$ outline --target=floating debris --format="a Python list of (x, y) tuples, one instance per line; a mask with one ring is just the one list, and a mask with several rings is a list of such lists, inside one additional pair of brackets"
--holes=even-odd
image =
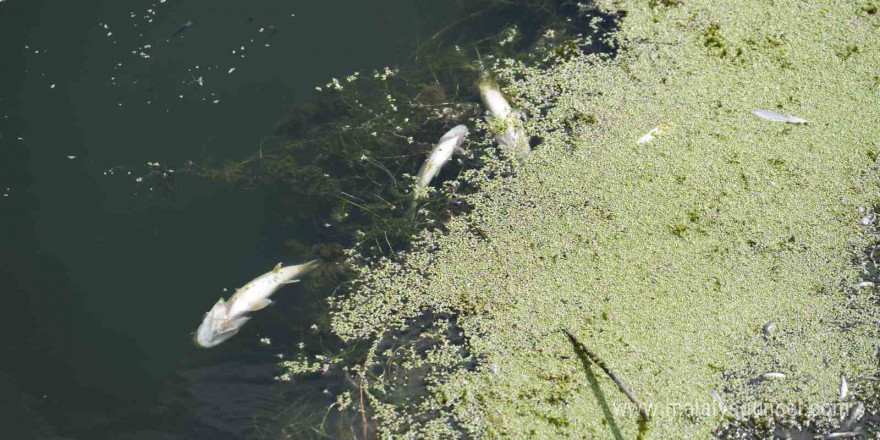
[(776, 323), (773, 321), (771, 321), (762, 326), (762, 332), (767, 335), (771, 334), (775, 331), (776, 327)]
[(858, 283), (853, 286), (855, 288), (859, 288), (874, 287), (875, 285), (873, 282), (869, 281), (863, 281)]
[(807, 124), (809, 121), (796, 117), (782, 114), (774, 111), (768, 110), (753, 110), (752, 113), (761, 118), (767, 120), (778, 122), (785, 122), (793, 124)]
[(658, 137), (669, 131), (673, 128), (674, 124), (661, 123), (653, 128), (647, 133), (641, 137), (636, 141), (637, 144), (642, 145), (646, 144), (652, 141)]
[(840, 379), (839, 392), (839, 400), (843, 400), (847, 397), (848, 393), (848, 385), (846, 379), (844, 375), (841, 375)]

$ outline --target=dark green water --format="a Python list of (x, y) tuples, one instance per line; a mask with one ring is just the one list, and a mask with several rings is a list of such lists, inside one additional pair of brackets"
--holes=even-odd
[[(356, 70), (369, 71), (403, 61), (417, 40), (444, 26), (452, 16), (453, 3), (404, 0), (271, 1), (145, 0), (0, 0), (0, 274), (2, 342), (0, 346), (0, 412), (5, 420), (3, 438), (144, 439), (217, 439), (259, 436), (259, 428), (297, 397), (321, 396), (324, 384), (316, 381), (280, 387), (274, 381), (276, 355), (290, 352), (286, 346), (261, 346), (260, 337), (285, 338), (275, 326), (254, 322), (232, 340), (213, 350), (196, 349), (190, 336), (215, 300), (281, 261), (292, 264), (301, 262), (283, 248), (278, 237), (297, 235), (275, 222), (259, 192), (245, 192), (185, 176), (177, 179), (174, 195), (159, 195), (151, 180), (136, 181), (148, 171), (147, 162), (158, 162), (174, 170), (190, 160), (206, 165), (251, 155), (293, 104), (305, 102), (318, 86)], [(296, 307), (295, 288), (278, 301), (284, 307)], [(280, 322), (280, 311), (272, 311), (264, 321)], [(174, 39), (176, 30), (189, 20), (194, 24)], [(304, 327), (313, 316), (299, 316)]]

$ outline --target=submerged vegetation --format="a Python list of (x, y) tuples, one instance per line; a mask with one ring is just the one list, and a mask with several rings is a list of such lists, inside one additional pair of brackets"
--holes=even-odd
[(316, 256), (339, 259), (343, 248), (356, 247), (367, 256), (390, 256), (397, 249), (403, 248), (417, 230), (442, 226), (443, 220), (463, 211), (459, 197), (464, 181), (458, 178), (465, 168), (478, 168), (502, 155), (482, 148), (491, 145), (490, 139), (471, 136), (467, 167), (449, 166), (442, 173), (442, 184), (434, 185), (427, 198), (419, 200), (420, 213), (416, 222), (404, 215), (412, 200), (416, 172), (442, 134), (455, 125), (464, 124), (485, 128), (477, 84), (488, 72), (506, 62), (551, 63), (583, 51), (595, 51), (601, 48), (590, 33), (598, 33), (601, 20), (590, 25), (591, 10), (579, 10), (565, 2), (543, 1), (524, 6), (489, 0), (468, 3), (460, 14), (465, 18), (442, 29), (418, 46), (408, 62), (397, 68), (386, 67), (372, 72), (354, 72), (341, 79), (334, 78), (317, 88), (315, 100), (297, 107), (278, 126), (278, 135), (264, 140), (257, 155), (241, 160), (231, 161), (219, 168), (192, 167), (191, 171), (205, 177), (272, 193), (283, 222), (306, 229), (313, 225), (316, 233), (309, 237), (298, 237), (290, 244), (311, 249)]
[[(348, 437), (417, 438), (763, 438), (790, 433), (865, 435), (876, 417), (878, 299), (868, 263), (859, 256), (879, 235), (865, 223), (867, 208), (877, 203), (879, 28), (870, 7), (835, 0), (758, 2), (697, 0), (680, 2), (599, 1), (599, 7), (564, 1), (485, 1), (469, 3), (462, 17), (417, 48), (409, 64), (328, 81), (312, 104), (296, 109), (257, 155), (216, 169), (192, 168), (201, 175), (272, 193), (284, 222), (312, 226), (313, 236), (291, 238), (296, 252), (339, 262), (347, 274), (312, 284), (317, 297), (331, 297), (318, 331), (342, 342), (283, 363), (282, 381), (319, 373), (344, 378), (331, 410), (347, 410)], [(522, 164), (494, 148), (475, 84), (490, 71), (516, 107), (528, 115), (523, 128), (541, 143)], [(414, 220), (405, 213), (413, 199), (414, 174), (440, 135), (459, 123), (473, 128), (465, 163), (445, 167)], [(609, 378), (579, 359), (566, 332), (601, 357), (648, 408), (634, 406)], [(756, 108), (805, 118), (810, 124), (782, 124), (754, 117)], [(639, 140), (660, 123), (664, 135)], [(291, 434), (306, 437), (316, 432), (314, 425)], [(851, 379), (848, 392), (842, 393), (841, 376)], [(612, 17), (622, 17), (619, 31), (611, 28)], [(860, 404), (865, 413), (847, 424)]]

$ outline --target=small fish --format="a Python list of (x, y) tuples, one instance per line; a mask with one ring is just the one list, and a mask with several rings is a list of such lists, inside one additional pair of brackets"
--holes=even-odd
[(782, 380), (786, 379), (786, 375), (782, 373), (778, 372), (769, 372), (762, 374), (760, 377), (761, 379)]
[(249, 314), (269, 306), (273, 302), (268, 298), (284, 285), (298, 282), (300, 278), (321, 265), (317, 259), (301, 265), (282, 267), (280, 262), (273, 270), (256, 278), (241, 288), (226, 302), (222, 297), (204, 316), (203, 321), (194, 335), (194, 341), (198, 346), (209, 348), (218, 345), (236, 335), (244, 324), (251, 319)]
[(492, 116), (486, 119), (492, 124), (498, 124), (495, 129), (494, 138), (499, 145), (521, 161), (531, 152), (525, 132), (522, 126), (522, 114), (513, 109), (496, 84), (487, 78), (479, 83), (480, 96), (484, 106)]
[(191, 21), (188, 21), (182, 25), (173, 33), (172, 38), (179, 36), (192, 27), (195, 24)]
[(637, 144), (642, 145), (646, 144), (670, 130), (673, 126), (672, 124), (662, 123), (653, 128), (647, 133), (641, 137), (636, 141)]
[(774, 111), (766, 110), (753, 110), (752, 113), (761, 118), (767, 120), (778, 122), (785, 122), (795, 124), (806, 124), (809, 122), (800, 118), (788, 115), (781, 114)]
[(858, 421), (862, 419), (865, 414), (865, 405), (861, 402), (857, 402), (853, 407), (851, 407), (846, 417), (842, 423), (840, 429), (843, 430), (849, 430), (853, 429)]
[(848, 385), (846, 379), (844, 375), (841, 375), (840, 379), (839, 392), (839, 399), (842, 400), (846, 398), (848, 394)]
[(442, 136), (420, 169), (418, 175), (418, 188), (423, 190), (440, 171), (443, 166), (449, 161), (454, 153), (460, 153), (464, 151), (461, 146), (469, 132), (465, 125), (458, 125), (450, 130)]

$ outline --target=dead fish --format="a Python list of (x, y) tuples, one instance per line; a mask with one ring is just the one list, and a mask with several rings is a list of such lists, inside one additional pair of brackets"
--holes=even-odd
[(848, 385), (846, 379), (844, 375), (841, 375), (840, 379), (839, 392), (839, 399), (842, 400), (846, 398), (848, 394)]
[(786, 379), (786, 375), (784, 373), (778, 372), (768, 372), (763, 374), (759, 377), (762, 379), (769, 380), (782, 380)]
[(431, 153), (422, 166), (417, 176), (419, 189), (424, 189), (430, 182), (440, 171), (443, 166), (449, 161), (454, 153), (460, 153), (464, 151), (461, 146), (469, 132), (468, 128), (464, 125), (458, 125), (444, 134), (433, 149)]
[(767, 120), (778, 122), (785, 122), (793, 124), (807, 124), (808, 121), (794, 116), (786, 115), (774, 111), (768, 110), (753, 110), (752, 113), (761, 118)]
[(840, 429), (845, 430), (851, 430), (855, 425), (865, 414), (865, 405), (861, 402), (857, 402), (849, 411), (846, 417), (842, 423)]
[(662, 135), (670, 130), (673, 126), (672, 124), (662, 123), (653, 128), (647, 133), (641, 137), (636, 141), (637, 144), (642, 145), (646, 144), (652, 141), (656, 138)]
[(298, 282), (300, 278), (321, 265), (317, 259), (301, 265), (282, 267), (281, 262), (271, 271), (256, 278), (241, 288), (226, 302), (222, 297), (205, 315), (201, 324), (195, 333), (194, 340), (196, 345), (207, 348), (218, 345), (235, 335), (250, 318), (250, 313), (263, 309), (273, 302), (268, 298), (284, 285)]
[(824, 438), (826, 440), (833, 440), (840, 439), (855, 438), (861, 435), (860, 433), (853, 431), (848, 431), (846, 432), (838, 432), (826, 435)]
[(195, 24), (191, 21), (188, 21), (182, 25), (173, 33), (172, 38), (179, 36), (192, 27)]
[(527, 136), (522, 126), (523, 117), (521, 113), (513, 109), (496, 84), (485, 77), (479, 84), (479, 89), (481, 100), (491, 116), (486, 118), (494, 127), (493, 134), (496, 141), (500, 146), (522, 162), (530, 152)]

